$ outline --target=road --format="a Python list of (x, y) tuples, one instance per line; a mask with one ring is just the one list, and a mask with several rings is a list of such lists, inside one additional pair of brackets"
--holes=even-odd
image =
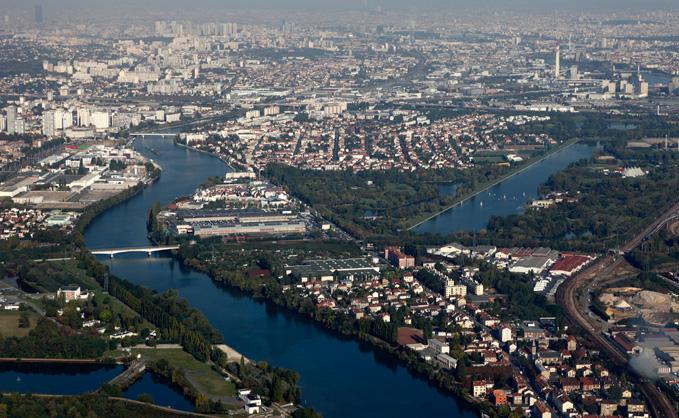
[[(557, 301), (563, 307), (566, 317), (573, 323), (581, 327), (588, 335), (592, 341), (608, 354), (613, 362), (622, 368), (627, 370), (629, 374), (635, 378), (637, 384), (647, 401), (655, 418), (678, 418), (677, 410), (668, 398), (652, 383), (640, 376), (630, 367), (627, 356), (620, 351), (593, 325), (586, 313), (588, 309), (578, 302), (578, 296), (584, 288), (593, 289), (611, 281), (612, 273), (623, 264), (624, 258), (618, 255), (610, 255), (604, 257), (594, 264), (560, 286), (557, 292)], [(619, 250), (625, 253), (631, 251), (668, 222), (674, 219), (679, 211), (679, 202), (670, 207), (652, 223), (622, 246)]]

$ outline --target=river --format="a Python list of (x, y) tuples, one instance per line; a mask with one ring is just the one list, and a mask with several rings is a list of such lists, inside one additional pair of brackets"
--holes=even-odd
[[(214, 326), (222, 332), (226, 343), (249, 358), (266, 361), (275, 366), (290, 368), (300, 373), (303, 402), (320, 411), (328, 418), (363, 417), (474, 417), (478, 414), (450, 395), (442, 393), (424, 380), (414, 375), (392, 358), (355, 341), (342, 339), (309, 320), (215, 283), (206, 275), (184, 268), (170, 257), (123, 255), (111, 260), (102, 258), (115, 275), (160, 291), (173, 287), (193, 306), (202, 311)], [(176, 146), (168, 139), (147, 137), (136, 141), (136, 148), (164, 168), (160, 180), (135, 197), (109, 210), (94, 220), (86, 231), (86, 241), (89, 248), (95, 248), (146, 245), (146, 222), (148, 211), (156, 201), (166, 204), (178, 196), (189, 194), (210, 176), (224, 174), (229, 168), (216, 158)], [(153, 399), (159, 404), (164, 405), (164, 399)]]
[(545, 159), (489, 189), (440, 214), (417, 226), (414, 231), (420, 233), (431, 233), (444, 235), (460, 231), (478, 231), (486, 227), (491, 217), (496, 216), (506, 216), (522, 212), (526, 203), (538, 197), (538, 187), (546, 181), (550, 175), (562, 170), (572, 163), (592, 156), (594, 146), (580, 143), (576, 143), (551, 155)]
[(48, 394), (73, 395), (96, 390), (122, 372), (124, 366), (114, 365), (84, 364), (16, 362), (18, 363), (0, 363), (0, 390), (4, 392), (14, 392)]

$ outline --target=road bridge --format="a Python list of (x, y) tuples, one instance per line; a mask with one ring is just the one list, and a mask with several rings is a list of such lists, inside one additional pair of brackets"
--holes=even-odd
[(130, 136), (133, 137), (140, 137), (143, 139), (147, 136), (156, 136), (164, 138), (174, 138), (178, 135), (175, 133), (131, 133)]
[(146, 253), (150, 256), (151, 254), (156, 252), (177, 250), (181, 247), (178, 245), (167, 245), (163, 246), (157, 246), (135, 247), (123, 247), (113, 248), (93, 249), (91, 250), (92, 254), (97, 255), (109, 255), (112, 259), (116, 254), (133, 253)]

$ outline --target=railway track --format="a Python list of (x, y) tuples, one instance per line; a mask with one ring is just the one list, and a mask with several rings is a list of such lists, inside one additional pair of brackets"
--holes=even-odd
[[(676, 408), (668, 398), (652, 383), (648, 381), (631, 368), (626, 354), (624, 354), (607, 339), (590, 321), (585, 313), (587, 309), (577, 302), (583, 288), (596, 288), (610, 281), (612, 273), (623, 264), (624, 259), (618, 255), (608, 255), (597, 262), (560, 286), (557, 292), (557, 301), (564, 309), (564, 313), (571, 322), (581, 327), (592, 341), (609, 356), (615, 364), (628, 371), (643, 394), (655, 418), (679, 418)], [(626, 252), (631, 251), (668, 222), (674, 220), (679, 209), (679, 202), (669, 208), (651, 224), (621, 247), (619, 251)]]

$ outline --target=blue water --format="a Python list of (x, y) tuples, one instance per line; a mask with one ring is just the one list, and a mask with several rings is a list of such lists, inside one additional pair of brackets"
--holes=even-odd
[(194, 411), (194, 406), (191, 400), (185, 397), (181, 389), (173, 384), (170, 380), (162, 376), (148, 372), (143, 374), (141, 378), (134, 383), (124, 392), (124, 396), (129, 399), (137, 400), (140, 394), (147, 394), (151, 396), (154, 403), (163, 406), (181, 410), (190, 411)]
[(460, 231), (478, 231), (486, 227), (491, 217), (496, 216), (506, 216), (523, 212), (524, 204), (538, 197), (538, 187), (546, 181), (550, 175), (562, 170), (572, 163), (587, 158), (591, 157), (594, 147), (589, 145), (578, 143), (564, 149), (490, 189), (444, 212), (415, 228), (415, 232), (422, 233), (432, 233), (444, 235)]
[(59, 363), (55, 364), (21, 363), (0, 363), (0, 392), (13, 392), (28, 393), (72, 395), (96, 391), (103, 384), (111, 380), (123, 370), (123, 366), (108, 366), (92, 364), (65, 364)]
[[(206, 275), (183, 268), (171, 258), (159, 256), (152, 257), (125, 255), (111, 259), (102, 258), (116, 275), (157, 290), (174, 288), (193, 306), (201, 310), (224, 335), (225, 342), (249, 358), (266, 361), (275, 366), (293, 369), (301, 375), (300, 383), (304, 403), (321, 411), (326, 418), (367, 417), (474, 417), (478, 415), (452, 396), (441, 392), (425, 381), (413, 375), (390, 357), (352, 340), (342, 340), (311, 321), (214, 283)], [(164, 168), (160, 181), (127, 202), (108, 211), (93, 222), (86, 232), (87, 245), (91, 248), (146, 244), (146, 215), (155, 201), (165, 204), (177, 196), (189, 194), (210, 175), (223, 175), (227, 168), (221, 161), (206, 155), (177, 147), (167, 140), (148, 138), (136, 144), (140, 149)], [(142, 146), (153, 148), (159, 155), (154, 155)]]

